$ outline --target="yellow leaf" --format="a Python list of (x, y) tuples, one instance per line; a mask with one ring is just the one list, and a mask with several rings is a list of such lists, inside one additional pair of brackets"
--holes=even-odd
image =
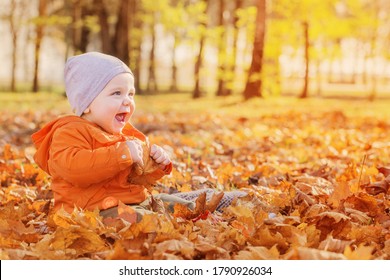
[(248, 247), (244, 250), (238, 252), (238, 253), (234, 258), (234, 259), (239, 260), (272, 260), (279, 259), (279, 252), (276, 247), (277, 246), (274, 246), (270, 249), (267, 248), (262, 246), (256, 246), (254, 247)]
[(68, 228), (75, 223), (74, 222), (72, 219), (71, 214), (67, 212), (64, 208), (60, 208), (56, 213), (55, 212), (52, 218), (56, 226), (57, 225), (59, 227)]
[(348, 260), (370, 260), (373, 258), (372, 253), (374, 248), (371, 246), (365, 246), (362, 244), (360, 244), (355, 250), (351, 250), (353, 249), (349, 246), (345, 248), (344, 254)]
[(290, 251), (284, 256), (285, 259), (294, 260), (344, 260), (346, 259), (344, 255), (342, 254), (326, 251), (313, 248), (299, 247), (295, 248), (294, 248)]

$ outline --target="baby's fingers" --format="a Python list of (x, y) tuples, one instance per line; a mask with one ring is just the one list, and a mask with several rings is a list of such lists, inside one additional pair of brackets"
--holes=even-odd
[(154, 144), (153, 144), (151, 148), (151, 150), (150, 154), (152, 157), (152, 158), (156, 160), (158, 158), (163, 154), (163, 152), (162, 148)]
[(166, 154), (163, 153), (158, 156), (154, 157), (154, 159), (156, 163), (161, 164), (165, 161), (167, 160), (167, 158)]

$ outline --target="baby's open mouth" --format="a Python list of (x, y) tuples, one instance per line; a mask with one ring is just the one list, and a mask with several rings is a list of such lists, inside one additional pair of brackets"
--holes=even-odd
[(115, 115), (115, 119), (120, 122), (125, 122), (126, 117), (127, 113), (120, 113)]

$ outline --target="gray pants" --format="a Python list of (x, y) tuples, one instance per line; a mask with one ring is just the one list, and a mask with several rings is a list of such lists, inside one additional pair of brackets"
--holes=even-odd
[[(141, 220), (143, 215), (148, 214), (155, 213), (152, 209), (152, 200), (161, 201), (168, 204), (168, 210), (173, 213), (174, 204), (182, 204), (186, 206), (192, 210), (195, 208), (195, 202), (199, 195), (205, 192), (207, 201), (211, 199), (216, 192), (211, 189), (201, 189), (201, 190), (186, 192), (179, 193), (169, 194), (162, 193), (149, 198), (139, 204), (128, 205), (134, 209), (137, 214), (137, 221)], [(247, 195), (247, 193), (240, 191), (234, 191), (230, 192), (224, 192), (224, 196), (217, 207), (216, 211), (220, 211), (224, 208), (230, 205), (234, 199), (238, 197), (242, 197)], [(100, 211), (100, 215), (105, 218), (110, 217), (114, 217), (118, 216), (118, 207), (115, 207)]]

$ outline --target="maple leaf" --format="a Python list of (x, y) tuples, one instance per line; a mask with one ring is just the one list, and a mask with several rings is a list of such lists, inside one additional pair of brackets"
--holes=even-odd
[(346, 198), (343, 204), (345, 208), (346, 207), (352, 208), (363, 212), (367, 214), (367, 215), (371, 217), (375, 217), (380, 215), (385, 212), (384, 211), (384, 205), (380, 204), (375, 197), (374, 197), (362, 192), (359, 193)]
[(230, 259), (230, 257), (229, 252), (224, 249), (213, 244), (208, 243), (204, 240), (197, 240), (195, 243), (195, 249), (203, 255), (205, 259), (213, 260), (222, 259)]
[(320, 240), (324, 240), (327, 236), (330, 232), (334, 237), (340, 236), (341, 237), (346, 237), (351, 229), (352, 225), (349, 217), (341, 213), (336, 212), (332, 211), (326, 211), (319, 214), (313, 218), (313, 222), (315, 223), (317, 230), (318, 228), (321, 232)]
[(143, 154), (143, 166), (137, 163), (134, 163), (131, 167), (131, 171), (128, 177), (128, 182), (132, 184), (140, 185), (149, 186), (155, 183), (156, 179), (153, 177), (148, 175), (154, 172), (161, 167), (152, 159), (150, 155), (150, 151), (151, 147), (148, 141), (144, 141), (146, 142), (142, 142)]
[[(114, 249), (110, 251), (106, 258), (108, 260), (147, 260), (152, 258), (146, 254), (142, 252), (141, 248), (134, 249), (127, 246), (128, 240), (117, 240), (114, 245)], [(142, 242), (138, 242), (141, 240), (137, 240), (137, 242), (142, 244)]]
[(327, 200), (328, 204), (330, 204), (337, 208), (343, 200), (352, 194), (351, 190), (347, 182), (340, 182), (335, 186), (334, 191), (329, 197)]
[(202, 219), (207, 219), (210, 213), (214, 212), (225, 194), (222, 192), (214, 194), (208, 202), (206, 199), (206, 192), (202, 192), (198, 197), (195, 202), (195, 206), (194, 210), (190, 210), (189, 208), (184, 205), (178, 203), (174, 205), (174, 217), (180, 217), (186, 219), (193, 219), (195, 221)]
[(129, 206), (119, 201), (118, 206), (118, 214), (117, 218), (126, 220), (127, 222), (132, 223), (136, 223), (137, 221), (137, 214), (135, 210)]
[(352, 260), (369, 260), (373, 259), (373, 257), (372, 252), (374, 248), (371, 246), (365, 246), (362, 244), (361, 244), (354, 250), (352, 250), (351, 246), (347, 246), (344, 252), (344, 256), (345, 255), (347, 259)]
[(71, 255), (78, 256), (82, 255), (86, 253), (90, 253), (106, 249), (106, 245), (103, 239), (96, 233), (90, 230), (74, 225), (67, 228), (63, 228), (61, 227), (56, 230), (52, 237), (49, 250), (64, 250), (68, 249), (68, 251)]
[(271, 248), (276, 245), (279, 252), (284, 252), (289, 248), (289, 244), (288, 243), (281, 233), (274, 230), (268, 227), (268, 226), (263, 225), (258, 228), (257, 228), (255, 233), (248, 239), (250, 243), (251, 244), (255, 246), (264, 246), (268, 248)]
[(380, 173), (381, 173), (386, 177), (388, 177), (390, 174), (390, 167), (381, 166), (377, 168)]
[(280, 254), (278, 250), (275, 245), (269, 249), (265, 247), (261, 246), (253, 246), (255, 247), (250, 246), (245, 249), (238, 252), (234, 257), (235, 260), (274, 260), (279, 259)]
[(284, 256), (285, 259), (294, 260), (344, 260), (347, 258), (342, 254), (313, 248), (301, 247), (298, 247), (294, 248)]
[(167, 240), (160, 243), (155, 246), (155, 255), (158, 259), (162, 259), (166, 258), (166, 254), (170, 254), (179, 255), (183, 257), (185, 259), (192, 259), (194, 256), (195, 252), (195, 248), (193, 243), (187, 240), (179, 240), (174, 239), (170, 240)]
[(337, 253), (342, 253), (345, 251), (346, 247), (351, 245), (352, 243), (352, 241), (348, 240), (342, 240), (333, 238), (331, 235), (328, 235), (326, 239), (321, 242), (318, 247), (318, 249), (322, 250), (329, 251)]
[(386, 179), (378, 182), (376, 182), (369, 184), (363, 185), (364, 188), (367, 192), (368, 193), (372, 195), (377, 195), (381, 193), (387, 193), (388, 189), (389, 191), (390, 183), (390, 176), (387, 176)]
[(131, 224), (129, 227), (124, 230), (120, 230), (122, 231), (120, 233), (123, 238), (132, 238), (137, 237), (141, 234), (148, 233), (155, 233), (159, 230), (160, 226), (160, 220), (158, 219), (158, 215), (153, 213), (154, 214), (147, 214), (143, 215), (141, 220), (139, 222)]

